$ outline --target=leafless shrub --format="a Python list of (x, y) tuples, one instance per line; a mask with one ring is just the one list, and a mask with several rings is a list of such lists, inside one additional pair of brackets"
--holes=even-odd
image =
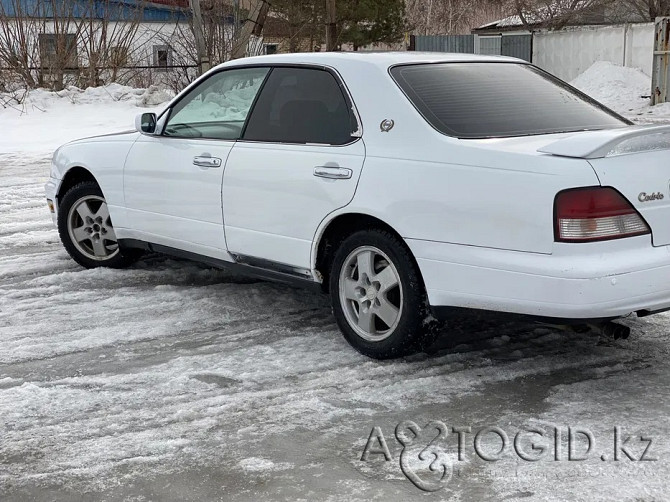
[(21, 0), (10, 0), (0, 4), (0, 66), (4, 67), (8, 80), (10, 75), (30, 88), (37, 86), (36, 76), (33, 70), (39, 63), (38, 47), (35, 43), (41, 30), (41, 23), (37, 18), (28, 16)]
[[(142, 2), (138, 2), (137, 6), (133, 9), (129, 9), (122, 3), (113, 2), (109, 0), (100, 1), (89, 0), (84, 6), (82, 16), (77, 20), (76, 29), (78, 44), (82, 51), (82, 84), (89, 86), (96, 86), (102, 84), (101, 69), (105, 69), (108, 74), (108, 81), (116, 81), (120, 69), (129, 64), (129, 59), (142, 17), (144, 6)], [(112, 21), (124, 17), (123, 22)]]
[(538, 28), (559, 29), (572, 24), (596, 24), (653, 21), (657, 16), (670, 15), (670, 0), (514, 0), (514, 9), (522, 24), (529, 28)]
[(621, 10), (628, 10), (628, 12), (633, 12), (640, 16), (640, 20), (653, 21), (657, 17), (666, 16), (670, 16), (670, 0), (622, 0), (613, 3)]
[(407, 22), (414, 33), (424, 35), (451, 34), (469, 34), (471, 29), (486, 23), (513, 14), (513, 5), (507, 0), (407, 0)]
[[(61, 0), (36, 0), (28, 4), (21, 0), (7, 0), (0, 4), (0, 67), (5, 67), (6, 79), (18, 82), (27, 87), (50, 86), (59, 91), (66, 85), (93, 86), (117, 79), (120, 69), (127, 65), (142, 15), (144, 1), (132, 7), (109, 0), (84, 0), (77, 2), (65, 2)], [(121, 17), (125, 20), (117, 22)]]

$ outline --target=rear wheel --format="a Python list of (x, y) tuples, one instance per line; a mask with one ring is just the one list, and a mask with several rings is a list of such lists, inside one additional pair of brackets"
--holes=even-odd
[(426, 335), (426, 327), (424, 322), (427, 317), (426, 296), (418, 268), (405, 244), (390, 232), (374, 229), (356, 232), (344, 240), (335, 254), (330, 275), (330, 290), (334, 313), (339, 326), (348, 342), (360, 352), (370, 357), (381, 359), (397, 357), (414, 352)]
[(60, 204), (58, 215), (58, 228), (61, 241), (72, 258), (78, 263), (87, 268), (104, 267), (121, 268), (130, 264), (140, 255), (133, 250), (129, 251), (122, 250), (119, 246), (109, 213), (108, 207), (101, 190), (96, 183), (88, 181), (77, 184), (67, 191)]

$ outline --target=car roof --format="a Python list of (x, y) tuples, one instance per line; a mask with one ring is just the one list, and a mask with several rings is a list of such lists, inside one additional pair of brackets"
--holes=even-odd
[(468, 54), (464, 53), (449, 53), (404, 51), (406, 52), (321, 52), (278, 54), (248, 57), (224, 63), (225, 66), (235, 66), (247, 64), (312, 64), (339, 67), (362, 62), (379, 67), (385, 70), (392, 66), (400, 64), (427, 63), (454, 62), (505, 62), (528, 63), (520, 59), (510, 57)]

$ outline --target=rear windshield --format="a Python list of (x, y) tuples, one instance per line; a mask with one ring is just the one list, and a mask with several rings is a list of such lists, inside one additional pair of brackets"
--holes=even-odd
[(511, 63), (483, 63), (449, 63), (396, 66), (390, 70), (393, 77), (417, 109), (432, 126), (444, 134), (467, 139), (517, 136), (624, 127), (629, 122), (580, 92), (548, 74), (530, 65)]

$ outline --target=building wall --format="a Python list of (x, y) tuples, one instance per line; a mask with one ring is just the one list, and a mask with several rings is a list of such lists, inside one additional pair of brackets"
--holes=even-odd
[(654, 39), (654, 23), (649, 23), (607, 26), (587, 26), (567, 28), (559, 31), (541, 31), (533, 33), (533, 63), (567, 81), (571, 81), (597, 61), (607, 61), (625, 66), (640, 68), (646, 75), (651, 75)]
[[(197, 76), (198, 71), (194, 37), (189, 22), (143, 22), (139, 23), (111, 22), (107, 26), (109, 48), (113, 50), (117, 45), (112, 36), (122, 37), (131, 30), (135, 30), (131, 43), (127, 45), (127, 60), (119, 67), (111, 68), (108, 58), (103, 60), (98, 71), (99, 83), (109, 83), (115, 81), (124, 84), (142, 87), (157, 85), (170, 88), (176, 91), (184, 87)], [(88, 50), (90, 46), (87, 41), (88, 31), (76, 22), (71, 22), (64, 31), (77, 37), (77, 49), (72, 68), (68, 68), (62, 75), (63, 84), (82, 87), (90, 84), (90, 60)], [(50, 85), (61, 76), (49, 74), (48, 63), (41, 61), (40, 38), (55, 33), (53, 21), (36, 19), (29, 22), (23, 21), (31, 35), (28, 50), (31, 56), (29, 61), (36, 83), (42, 77), (44, 85)], [(13, 82), (12, 73), (0, 59), (0, 84), (8, 88), (20, 85), (19, 81)], [(233, 25), (227, 25), (222, 29), (224, 34), (222, 38), (229, 43), (233, 35)], [(100, 47), (100, 28), (94, 31), (95, 41), (93, 48)], [(13, 19), (7, 21), (10, 30), (21, 21)], [(159, 50), (164, 54), (167, 50), (167, 60), (159, 58)], [(250, 43), (250, 49), (257, 50)], [(0, 45), (4, 42), (0, 36)], [(167, 67), (160, 66), (166, 63)]]

